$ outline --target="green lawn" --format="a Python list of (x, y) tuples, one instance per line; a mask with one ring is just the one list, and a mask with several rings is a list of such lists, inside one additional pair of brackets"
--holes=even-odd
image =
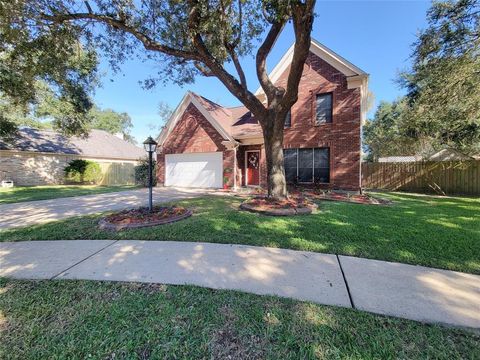
[(323, 306), (268, 296), (260, 296), (231, 291), (221, 291), (188, 286), (171, 286), (147, 284), (107, 283), (80, 281), (17, 281), (0, 279), (0, 359), (86, 359), (265, 359), (391, 359), (395, 358), (412, 359), (480, 359), (480, 335), (471, 332), (369, 314), (349, 309)]
[(0, 188), (0, 204), (15, 203), (29, 201), (42, 200), (60, 198), (84, 195), (89, 195), (129, 190), (136, 188), (136, 186), (129, 185), (119, 186), (72, 185), (54, 185), (52, 186), (18, 187), (10, 188)]
[(333, 202), (320, 202), (320, 212), (314, 215), (284, 218), (264, 216), (237, 210), (242, 199), (227, 197), (210, 197), (187, 200), (177, 202), (194, 209), (194, 216), (186, 220), (168, 225), (124, 231), (117, 233), (98, 230), (97, 223), (101, 215), (72, 218), (62, 221), (41, 225), (0, 231), (0, 241), (74, 239), (128, 239), (194, 241), (258, 245), (328, 253), (334, 253), (423, 265), (480, 274), (480, 199), (466, 198), (442, 198), (396, 193), (381, 195), (394, 201), (392, 206), (380, 206)]

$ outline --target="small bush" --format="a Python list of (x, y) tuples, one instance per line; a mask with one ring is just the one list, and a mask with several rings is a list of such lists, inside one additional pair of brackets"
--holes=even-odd
[[(148, 159), (142, 159), (139, 165), (135, 166), (135, 184), (147, 187), (149, 186), (149, 174), (148, 170), (149, 164)], [(152, 161), (153, 168), (152, 170), (153, 182), (153, 186), (157, 186), (156, 169), (156, 161)]]
[(70, 161), (68, 166), (64, 168), (65, 175), (67, 182), (85, 184), (98, 184), (101, 180), (103, 176), (100, 166), (97, 162), (86, 160), (77, 159)]

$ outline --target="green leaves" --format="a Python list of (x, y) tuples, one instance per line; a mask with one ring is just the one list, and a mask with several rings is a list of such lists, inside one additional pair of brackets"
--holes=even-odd
[(407, 124), (405, 124), (405, 114), (407, 110), (406, 98), (401, 98), (391, 103), (382, 101), (379, 105), (373, 119), (367, 121), (363, 129), (365, 149), (368, 153), (369, 160), (375, 160), (382, 156), (406, 155), (410, 155), (415, 152), (414, 146), (412, 144), (411, 134), (408, 133), (409, 129)]
[(95, 106), (94, 106), (89, 113), (89, 115), (92, 119), (90, 126), (91, 128), (96, 129), (104, 130), (112, 134), (122, 134), (126, 140), (134, 143), (135, 141), (130, 133), (133, 126), (132, 121), (129, 115), (125, 112), (121, 113), (115, 111), (111, 109), (105, 109), (103, 110)]
[[(85, 133), (88, 119), (85, 115), (92, 106), (90, 96), (98, 81), (97, 66), (98, 62), (95, 50), (82, 44), (80, 38), (81, 27), (68, 23), (46, 25), (41, 19), (41, 14), (37, 5), (25, 0), (2, 1), (0, 3), (0, 74), (0, 97), (13, 108), (24, 108), (24, 117), (28, 117), (32, 112), (41, 117), (47, 117), (53, 120), (54, 126), (67, 135), (81, 134)], [(3, 132), (0, 136), (6, 136), (14, 131), (14, 127), (2, 127), (10, 130)], [(0, 121), (4, 126), (10, 116), (7, 111), (5, 118)]]
[(413, 67), (411, 71), (401, 75), (400, 82), (407, 88), (409, 107), (404, 119), (408, 128), (407, 132), (413, 140), (428, 142), (433, 149), (451, 147), (468, 154), (480, 152), (480, 0), (460, 0), (435, 2), (428, 13), (429, 27), (420, 33), (413, 55)]

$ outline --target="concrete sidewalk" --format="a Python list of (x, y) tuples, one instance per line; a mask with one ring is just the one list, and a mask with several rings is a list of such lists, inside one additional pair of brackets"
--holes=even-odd
[(324, 304), (351, 307), (376, 313), (432, 323), (441, 323), (463, 327), (480, 328), (480, 276), (456, 272), (382, 261), (290, 250), (247, 246), (204, 243), (149, 241), (78, 240), (74, 241), (44, 241), (0, 243), (0, 276), (24, 279), (78, 279), (145, 282), (173, 284), (189, 284), (218, 289), (233, 289), (259, 294), (270, 294)]
[[(146, 206), (148, 199), (148, 189), (138, 189), (125, 191), (81, 196), (26, 202), (7, 204), (0, 205), (0, 229), (4, 229), (35, 225), (52, 221), (61, 220), (69, 217), (85, 215), (108, 211), (119, 210), (133, 207)], [(155, 202), (164, 202), (181, 199), (201, 196), (209, 194), (226, 194), (214, 190), (186, 188), (158, 187), (154, 189), (153, 196)]]

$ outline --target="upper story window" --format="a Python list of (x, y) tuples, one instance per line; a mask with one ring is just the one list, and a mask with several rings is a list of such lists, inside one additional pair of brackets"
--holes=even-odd
[(332, 93), (326, 93), (322, 94), (316, 94), (316, 115), (315, 124), (332, 123), (333, 108), (332, 103), (333, 103), (332, 98)]
[(284, 125), (285, 128), (290, 128), (291, 126), (291, 110), (289, 110), (286, 116), (285, 122)]

